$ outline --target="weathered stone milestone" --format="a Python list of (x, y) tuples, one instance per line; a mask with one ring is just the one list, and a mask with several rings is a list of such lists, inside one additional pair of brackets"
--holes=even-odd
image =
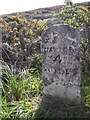
[(55, 25), (49, 28), (43, 33), (42, 38), (42, 55), (43, 59), (42, 74), (42, 78), (44, 82), (45, 87), (43, 92), (45, 95), (56, 96), (59, 98), (69, 99), (71, 101), (76, 101), (77, 103), (80, 102), (80, 89), (81, 79), (80, 62), (80, 41), (79, 34), (76, 30), (72, 28), (67, 25), (63, 25), (57, 24), (59, 25)]

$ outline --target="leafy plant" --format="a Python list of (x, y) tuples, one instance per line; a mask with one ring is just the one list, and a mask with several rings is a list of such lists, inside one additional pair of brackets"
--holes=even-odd
[(79, 6), (75, 4), (68, 3), (67, 5), (63, 6), (62, 10), (58, 11), (59, 12), (52, 14), (57, 18), (58, 18), (60, 22), (70, 25), (70, 26), (75, 28), (83, 26), (85, 23), (86, 21), (88, 23), (90, 19), (89, 17), (90, 13), (89, 15), (89, 10), (87, 8), (80, 6)]
[(2, 40), (3, 42), (7, 42), (11, 45), (13, 45), (13, 43), (18, 43), (19, 45), (20, 39), (20, 35), (23, 35), (24, 38), (23, 38), (25, 42), (31, 41), (30, 40), (30, 39), (38, 37), (42, 32), (44, 28), (36, 21), (28, 21), (25, 17), (24, 18), (22, 14), (18, 13), (14, 14), (16, 15), (9, 15), (2, 18)]
[(30, 72), (35, 75), (41, 76), (42, 72), (42, 59), (40, 54), (35, 54), (34, 58), (33, 59), (32, 66), (31, 64)]

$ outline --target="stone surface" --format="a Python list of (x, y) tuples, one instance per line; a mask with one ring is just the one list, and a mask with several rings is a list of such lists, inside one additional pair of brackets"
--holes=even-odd
[[(1, 48), (2, 44), (2, 29), (1, 24), (3, 23), (0, 23), (0, 97), (1, 99), (2, 89), (2, 85), (1, 87), (2, 83), (2, 78), (1, 80), (2, 76), (2, 61), (1, 63), (2, 57), (2, 52)], [(1, 105), (0, 108), (1, 110)]]
[(80, 61), (80, 39), (79, 34), (75, 29), (71, 28), (67, 25), (63, 25), (57, 24), (59, 25), (55, 25), (49, 28), (43, 33), (42, 38), (42, 55), (43, 59), (42, 72), (42, 78), (45, 86), (44, 87), (44, 92), (43, 90), (44, 95), (54, 96), (58, 96), (58, 98), (67, 99), (68, 99), (77, 103), (80, 103), (80, 91), (81, 77), (80, 64), (79, 59)]

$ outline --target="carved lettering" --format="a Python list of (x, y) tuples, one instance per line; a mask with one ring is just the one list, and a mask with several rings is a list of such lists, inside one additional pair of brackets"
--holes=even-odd
[(53, 61), (56, 62), (54, 61), (59, 61), (57, 62), (61, 63), (60, 55), (57, 55), (54, 59)]

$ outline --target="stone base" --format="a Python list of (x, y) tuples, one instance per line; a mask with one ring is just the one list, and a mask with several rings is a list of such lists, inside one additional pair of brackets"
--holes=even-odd
[(60, 101), (58, 100), (63, 99), (64, 101), (68, 101), (67, 100), (71, 102), (69, 103), (73, 103), (78, 104), (80, 105), (81, 101), (80, 94), (80, 86), (71, 86), (67, 87), (67, 86), (60, 84), (56, 84), (55, 82), (47, 86), (45, 86), (43, 92), (45, 96), (49, 96), (54, 99), (56, 100), (54, 101)]

